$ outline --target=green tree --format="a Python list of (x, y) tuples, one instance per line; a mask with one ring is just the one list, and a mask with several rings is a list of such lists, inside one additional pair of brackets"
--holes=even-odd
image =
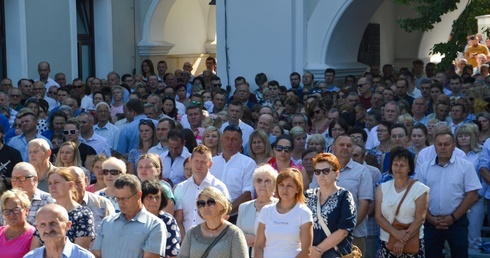
[[(465, 8), (459, 17), (453, 21), (452, 30), (452, 36), (448, 35), (449, 41), (435, 44), (432, 49), (430, 54), (439, 53), (445, 56), (437, 66), (438, 71), (442, 71), (450, 65), (457, 56), (458, 52), (463, 51), (467, 41), (467, 36), (478, 32), (477, 21), (474, 17), (483, 15), (490, 14), (490, 0), (468, 0)], [(419, 31), (426, 32), (434, 28), (434, 24), (441, 22), (441, 16), (457, 9), (457, 5), (461, 0), (393, 0), (395, 3), (408, 6), (414, 9), (418, 13), (416, 17), (399, 18), (397, 21), (398, 25), (407, 32)], [(483, 28), (489, 38), (490, 32), (489, 28)]]

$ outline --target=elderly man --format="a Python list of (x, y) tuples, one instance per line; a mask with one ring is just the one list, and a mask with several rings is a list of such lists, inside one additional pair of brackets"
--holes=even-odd
[[(42, 207), (47, 204), (55, 202), (49, 193), (43, 191), (38, 188), (38, 176), (35, 168), (30, 164), (26, 162), (20, 162), (15, 165), (12, 172), (12, 184), (13, 188), (16, 188), (26, 192), (31, 202), (31, 206), (29, 208), (29, 212), (27, 216), (27, 222), (32, 225), (36, 227), (36, 212)], [(3, 215), (0, 218), (0, 225), (5, 225)]]
[(120, 131), (118, 127), (113, 124), (109, 122), (110, 116), (110, 107), (106, 102), (101, 102), (96, 105), (95, 112), (95, 116), (97, 119), (98, 123), (93, 126), (93, 130), (96, 134), (101, 136), (106, 139), (112, 151), (117, 148), (117, 140), (116, 136), (118, 136)]
[(74, 243), (70, 242), (66, 235), (68, 231), (71, 227), (72, 223), (69, 219), (68, 213), (64, 207), (57, 204), (48, 204), (39, 210), (36, 217), (37, 227), (40, 236), (44, 243), (44, 246), (35, 249), (24, 256), (28, 258), (47, 257), (63, 257), (86, 258), (94, 258), (94, 255), (88, 251)]
[(82, 205), (86, 206), (92, 210), (94, 217), (94, 225), (96, 231), (100, 225), (105, 217), (115, 214), (115, 210), (113, 205), (108, 199), (97, 194), (85, 191), (88, 185), (88, 178), (80, 167), (72, 166), (69, 168), (75, 180), (75, 187), (77, 191), (78, 195), (77, 194), (78, 199), (76, 201)]
[(107, 257), (132, 258), (136, 257), (155, 258), (159, 258), (165, 254), (165, 246), (167, 230), (165, 225), (162, 220), (148, 212), (144, 207), (141, 199), (142, 193), (140, 180), (135, 175), (123, 175), (115, 181), (115, 197), (119, 205), (121, 212), (110, 216), (104, 219), (98, 229), (96, 238), (92, 248), (96, 257)]
[(222, 156), (215, 156), (212, 161), (213, 165), (210, 170), (211, 173), (225, 184), (230, 192), (232, 207), (230, 221), (232, 222), (236, 221), (237, 212), (240, 204), (251, 199), (251, 194), (253, 190), (253, 185), (252, 174), (256, 167), (255, 161), (239, 152), (242, 145), (242, 131), (238, 126), (230, 125), (225, 127), (221, 139), (223, 151)]
[(203, 189), (209, 186), (213, 186), (221, 190), (225, 196), (229, 199), (229, 194), (227, 188), (224, 183), (212, 175), (209, 171), (212, 165), (212, 158), (211, 151), (205, 145), (200, 145), (194, 149), (190, 161), (192, 172), (192, 176), (187, 180), (182, 182), (175, 187), (174, 195), (176, 200), (175, 211), (175, 217), (179, 226), (183, 239), (188, 229), (203, 222), (202, 218), (199, 216), (195, 206), (195, 202), (200, 192)]
[(38, 188), (42, 190), (47, 192), (49, 191), (48, 187), (47, 174), (51, 171), (53, 171), (57, 168), (50, 162), (50, 158), (52, 153), (48, 142), (44, 139), (33, 139), (28, 145), (27, 149), (28, 153), (29, 163), (33, 165), (37, 173), (38, 179)]
[(442, 252), (446, 240), (449, 244), (451, 252), (451, 257), (468, 257), (468, 223), (467, 212), (479, 198), (477, 190), (479, 190), (482, 186), (472, 163), (464, 158), (454, 155), (455, 145), (454, 135), (448, 130), (435, 132), (434, 141), (435, 150), (438, 156), (423, 163), (415, 176), (420, 182), (430, 187), (431, 191), (429, 198), (427, 217), (424, 226), (424, 236), (426, 257), (443, 257)]

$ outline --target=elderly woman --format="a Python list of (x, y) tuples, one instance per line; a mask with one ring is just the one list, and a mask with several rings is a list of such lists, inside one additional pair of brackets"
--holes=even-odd
[(150, 153), (141, 155), (138, 162), (137, 173), (138, 177), (142, 182), (149, 181), (158, 180), (163, 188), (165, 196), (170, 202), (165, 205), (165, 211), (171, 214), (175, 213), (174, 212), (174, 204), (175, 200), (172, 191), (171, 185), (164, 180), (162, 180), (162, 162), (160, 158), (157, 154)]
[(135, 174), (135, 169), (138, 165), (138, 159), (142, 154), (146, 154), (151, 147), (155, 146), (158, 142), (156, 135), (156, 130), (155, 125), (151, 119), (141, 119), (139, 123), (139, 142), (138, 147), (133, 149), (129, 151), (127, 167), (127, 172), (130, 174)]
[(276, 184), (276, 192), (279, 198), (279, 202), (263, 207), (259, 217), (259, 222), (257, 230), (254, 248), (254, 257), (258, 258), (267, 257), (310, 257), (313, 236), (312, 221), (312, 213), (305, 204), (305, 198), (303, 194), (303, 186), (300, 171), (294, 168), (287, 168), (279, 173)]
[(306, 201), (308, 208), (312, 211), (312, 215), (314, 219), (313, 234), (313, 245), (311, 257), (320, 257), (324, 258), (331, 257), (339, 257), (351, 253), (353, 237), (352, 233), (356, 225), (356, 206), (352, 194), (344, 188), (337, 186), (336, 182), (340, 173), (340, 164), (337, 158), (333, 154), (327, 153), (320, 153), (313, 159), (315, 176), (320, 188), (310, 189), (306, 191)]
[(314, 171), (313, 158), (315, 158), (319, 152), (316, 148), (308, 148), (303, 152), (302, 157), (302, 163), (303, 169), (302, 174), (306, 176), (308, 181), (307, 181), (303, 183), (308, 183), (308, 188), (305, 185), (305, 190), (306, 189), (312, 188), (312, 186)]
[(102, 163), (102, 171), (104, 178), (104, 182), (107, 187), (95, 193), (100, 195), (109, 199), (114, 207), (116, 212), (120, 212), (119, 208), (118, 203), (115, 197), (115, 188), (114, 183), (121, 175), (126, 174), (126, 166), (125, 162), (121, 160), (114, 157), (111, 157)]
[(266, 133), (262, 130), (256, 130), (251, 133), (249, 138), (248, 151), (249, 155), (256, 163), (258, 165), (269, 162), (269, 161), (273, 156), (271, 145), (268, 137)]
[[(273, 196), (277, 176), (277, 172), (268, 164), (263, 164), (254, 170), (253, 178), (254, 188), (256, 189), (257, 197), (256, 199), (240, 204), (238, 212), (237, 225), (244, 233), (249, 247), (253, 247), (255, 243), (255, 236), (258, 225), (258, 218), (262, 209), (266, 205), (271, 204), (278, 201)], [(251, 252), (251, 256), (253, 257), (253, 252)]]
[(293, 143), (294, 147), (291, 156), (292, 161), (297, 165), (301, 165), (302, 163), (302, 155), (305, 150), (306, 145), (306, 141), (307, 135), (303, 128), (299, 126), (295, 126), (290, 130), (289, 134), (292, 139), (294, 144)]
[(185, 258), (190, 257), (210, 257), (223, 258), (236, 257), (241, 258), (248, 257), (247, 243), (243, 232), (236, 226), (226, 221), (225, 218), (230, 212), (232, 208), (231, 204), (222, 193), (221, 191), (214, 187), (209, 186), (199, 193), (196, 204), (198, 210), (198, 214), (204, 221), (204, 222), (190, 229), (183, 240), (179, 257)]
[(202, 137), (202, 144), (209, 148), (211, 150), (212, 154), (213, 157), (221, 154), (221, 132), (214, 126), (208, 126), (204, 131)]
[[(68, 168), (59, 168), (56, 170), (50, 171), (47, 176), (50, 194), (56, 201), (56, 203), (62, 206), (68, 211), (69, 219), (72, 223), (72, 227), (68, 231), (66, 235), (71, 242), (79, 245), (88, 250), (90, 242), (95, 238), (94, 219), (92, 211), (88, 207), (81, 205), (76, 202), (78, 195), (75, 185), (75, 179), (70, 169)], [(36, 237), (33, 238), (31, 246), (31, 250), (41, 246), (41, 242), (39, 236), (39, 231), (35, 232)]]
[(320, 134), (315, 134), (308, 137), (307, 142), (307, 148), (315, 148), (319, 151), (317, 152), (325, 152), (326, 148), (326, 141), (324, 137)]
[[(480, 155), (481, 155), (482, 147), (479, 143), (478, 136), (478, 126), (473, 123), (468, 123), (458, 128), (455, 135), (456, 141), (456, 146), (466, 154), (466, 160), (471, 161), (475, 168), (475, 171), (479, 171)], [(474, 203), (467, 213), (468, 221), (469, 219), (468, 235), (469, 249), (476, 251), (480, 251), (478, 246), (482, 243), (481, 234), (481, 229), (483, 225), (484, 217), (484, 198), (480, 198), (477, 202)], [(478, 192), (480, 196), (487, 196), (490, 194), (490, 189), (488, 189), (488, 185), (480, 178), (483, 187)], [(485, 193), (489, 191), (489, 194)]]
[[(394, 179), (379, 185), (376, 192), (375, 203), (375, 217), (378, 224), (381, 228), (380, 237), (380, 245), (378, 253), (378, 257), (425, 257), (423, 234), (423, 225), (426, 215), (428, 203), (428, 196), (429, 188), (425, 185), (409, 178), (414, 172), (415, 165), (413, 155), (408, 150), (400, 146), (394, 148), (391, 152), (391, 161), (389, 171), (392, 175)], [(419, 239), (419, 249), (417, 253), (404, 253), (405, 244), (415, 237)], [(400, 229), (393, 226), (395, 219), (398, 223), (409, 224), (408, 229)], [(388, 250), (388, 245), (389, 239), (392, 239), (393, 244)], [(401, 202), (403, 198), (403, 206)]]
[(383, 121), (378, 124), (377, 131), (377, 137), (380, 143), (379, 145), (372, 149), (368, 150), (368, 152), (376, 157), (377, 159), (378, 164), (382, 164), (381, 161), (381, 157), (386, 153), (390, 151), (391, 147), (391, 143), (390, 132), (389, 130), (392, 124), (392, 123), (387, 121)]
[(86, 190), (93, 193), (102, 189), (106, 188), (106, 186), (104, 180), (104, 176), (102, 172), (102, 165), (104, 161), (108, 159), (108, 157), (104, 154), (99, 154), (94, 157), (94, 162), (92, 167), (92, 171), (96, 178), (96, 182), (95, 183), (88, 186)]
[(6, 223), (6, 225), (0, 227), (0, 252), (2, 257), (9, 258), (18, 258), (22, 257), (30, 250), (30, 246), (35, 228), (26, 221), (29, 210), (30, 202), (26, 192), (17, 189), (13, 189), (5, 192), (0, 199), (2, 213)]
[(166, 226), (167, 230), (166, 244), (165, 253), (165, 257), (177, 257), (180, 250), (180, 230), (174, 217), (170, 214), (164, 211), (163, 211), (169, 202), (169, 200), (166, 195), (162, 186), (159, 181), (154, 180), (149, 181), (144, 181), (142, 184), (142, 194), (141, 199), (143, 204), (148, 211), (162, 220)]

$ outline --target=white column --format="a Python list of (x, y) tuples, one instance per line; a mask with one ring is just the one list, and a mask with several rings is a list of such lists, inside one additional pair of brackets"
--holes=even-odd
[(95, 56), (96, 76), (99, 78), (105, 78), (109, 72), (113, 71), (113, 42), (112, 19), (112, 0), (95, 0), (94, 3), (94, 22), (95, 52)]
[(483, 32), (482, 28), (490, 28), (490, 14), (488, 15), (478, 16), (476, 17), (478, 26), (479, 33), (482, 33), (483, 35), (483, 40), (486, 40), (486, 34), (484, 33)]
[(5, 0), (5, 17), (6, 49), (7, 67), (8, 77), (13, 81), (15, 86), (18, 80), (25, 77), (28, 77), (28, 68), (27, 45), (26, 22), (25, 0)]

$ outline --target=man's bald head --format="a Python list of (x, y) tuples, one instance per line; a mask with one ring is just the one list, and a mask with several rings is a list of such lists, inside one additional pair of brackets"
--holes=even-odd
[(258, 120), (258, 125), (257, 129), (262, 129), (265, 133), (269, 135), (272, 130), (274, 121), (274, 117), (271, 115), (266, 113), (261, 115), (260, 116)]
[(67, 210), (62, 206), (58, 204), (46, 204), (37, 211), (36, 216), (37, 217), (43, 214), (51, 214), (58, 219), (63, 222), (69, 222), (69, 218)]

